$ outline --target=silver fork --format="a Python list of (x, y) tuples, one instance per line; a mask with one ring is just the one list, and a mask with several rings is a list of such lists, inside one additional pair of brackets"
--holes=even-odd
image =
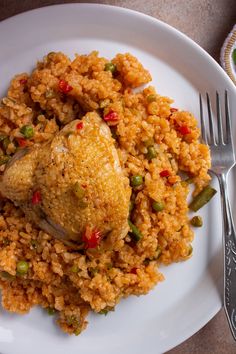
[(222, 121), (222, 113), (219, 95), (216, 91), (217, 126), (214, 125), (210, 99), (208, 93), (206, 93), (209, 128), (208, 133), (205, 123), (203, 112), (202, 98), (200, 94), (200, 107), (201, 129), (202, 138), (205, 143), (209, 145), (211, 152), (212, 165), (210, 170), (217, 176), (219, 182), (221, 195), (221, 201), (223, 220), (223, 230), (224, 258), (224, 307), (232, 334), (236, 341), (236, 239), (235, 230), (227, 189), (227, 178), (229, 172), (235, 164), (235, 156), (232, 135), (232, 131), (227, 90), (225, 93), (225, 107), (224, 111), (225, 125), (225, 130)]

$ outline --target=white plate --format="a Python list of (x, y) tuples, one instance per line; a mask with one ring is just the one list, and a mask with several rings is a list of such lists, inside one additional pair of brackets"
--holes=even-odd
[[(0, 353), (5, 354), (77, 353), (88, 354), (126, 354), (161, 353), (175, 346), (189, 337), (209, 321), (221, 309), (222, 299), (222, 274), (220, 197), (219, 192), (212, 202), (200, 212), (204, 219), (204, 226), (196, 234), (194, 244), (194, 253), (191, 260), (162, 269), (167, 279), (146, 296), (128, 298), (118, 305), (115, 312), (105, 316), (90, 316), (88, 329), (78, 337), (68, 336), (62, 333), (53, 324), (53, 320), (39, 309), (35, 309), (25, 316), (11, 315), (2, 312), (0, 318)], [(14, 74), (30, 70), (39, 58), (48, 52), (60, 50), (72, 56), (74, 52), (87, 53), (93, 50), (99, 50), (101, 55), (111, 58), (118, 52), (132, 52), (153, 75), (153, 83), (161, 94), (175, 98), (175, 106), (188, 110), (198, 116), (198, 91), (213, 93), (217, 89), (222, 93), (224, 89), (228, 90), (231, 103), (231, 110), (236, 114), (235, 88), (228, 77), (220, 67), (207, 53), (191, 40), (173, 28), (148, 16), (125, 9), (100, 5), (72, 4), (43, 8), (16, 16), (0, 23), (0, 96), (4, 94), (9, 81)]]

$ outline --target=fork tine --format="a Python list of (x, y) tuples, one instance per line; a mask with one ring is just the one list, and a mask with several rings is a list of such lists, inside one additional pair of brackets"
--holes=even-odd
[(202, 98), (200, 93), (199, 95), (200, 110), (200, 114), (201, 128), (201, 133), (202, 139), (207, 145), (207, 138), (205, 124), (203, 113)]
[(229, 108), (228, 97), (228, 93), (226, 89), (225, 92), (225, 110), (226, 126), (226, 142), (229, 144), (233, 143), (232, 142), (232, 132), (230, 116)]
[(209, 123), (210, 137), (208, 134), (208, 142), (210, 145), (212, 141), (215, 145), (216, 143), (215, 138), (215, 134), (213, 122), (212, 112), (210, 100), (208, 93), (206, 93), (207, 100), (207, 104), (208, 114)]
[(220, 103), (219, 94), (216, 90), (216, 98), (217, 114), (217, 119), (218, 135), (218, 142), (220, 145), (224, 144), (223, 132), (222, 123), (221, 104), (220, 106)]

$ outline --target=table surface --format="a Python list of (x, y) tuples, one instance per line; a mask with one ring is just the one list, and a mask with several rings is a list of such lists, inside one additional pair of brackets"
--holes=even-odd
[[(15, 14), (35, 8), (48, 5), (73, 2), (101, 3), (125, 7), (145, 13), (163, 21), (175, 27), (183, 32), (198, 43), (218, 61), (221, 46), (228, 33), (236, 22), (236, 0), (148, 0), (144, 1), (136, 0), (119, 0), (91, 1), (87, 0), (81, 1), (71, 1), (23, 0), (0, 0), (0, 21)], [(170, 354), (199, 353), (230, 354), (236, 353), (236, 344), (231, 337), (223, 309), (210, 322), (197, 333), (179, 346), (168, 352)]]

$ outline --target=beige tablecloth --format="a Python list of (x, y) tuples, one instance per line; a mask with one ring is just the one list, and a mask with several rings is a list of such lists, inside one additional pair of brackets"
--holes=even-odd
[[(73, 2), (102, 3), (125, 7), (145, 13), (164, 21), (185, 33), (198, 43), (214, 57), (218, 61), (221, 46), (227, 34), (236, 22), (236, 0), (117, 0), (91, 1), (87, 0), (81, 1), (67, 1), (25, 0), (0, 0), (0, 21), (15, 14), (35, 8), (52, 4)], [(168, 353), (173, 354), (187, 354), (191, 353), (204, 354), (236, 354), (236, 344), (233, 340), (229, 331), (223, 310), (219, 314), (195, 335)]]

